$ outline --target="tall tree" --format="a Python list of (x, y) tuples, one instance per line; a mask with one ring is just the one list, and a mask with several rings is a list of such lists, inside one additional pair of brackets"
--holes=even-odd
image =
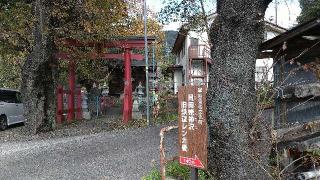
[(26, 54), (30, 53), (32, 49), (30, 45), (32, 41), (31, 30), (32, 25), (31, 4), (26, 1), (22, 0), (2, 0), (0, 3), (0, 87), (16, 88), (20, 88), (21, 78), (20, 71), (25, 58)]
[[(211, 172), (216, 175), (216, 179), (271, 179), (267, 166), (268, 156), (271, 150), (271, 143), (268, 132), (263, 123), (256, 112), (255, 73), (255, 63), (258, 53), (258, 47), (263, 39), (264, 25), (263, 21), (266, 9), (272, 0), (217, 0), (217, 16), (211, 26), (209, 35), (212, 46), (212, 58), (214, 62), (210, 69), (210, 77), (207, 98), (208, 126), (209, 126), (209, 140), (208, 157), (209, 163), (208, 167)], [(161, 12), (165, 15), (163, 19), (177, 18), (182, 17), (182, 20), (188, 20), (188, 23), (193, 23), (192, 19), (200, 14), (201, 16), (201, 6), (197, 7), (193, 13), (187, 13), (195, 2), (202, 4), (201, 1), (190, 1), (176, 0), (174, 4), (171, 0), (169, 5)], [(191, 27), (195, 25), (195, 29), (199, 24), (194, 22)], [(187, 3), (186, 7), (182, 2)], [(199, 18), (204, 23), (203, 18)]]
[(320, 18), (320, 0), (299, 0), (300, 5), (301, 9), (301, 13), (298, 18), (298, 22), (301, 23), (305, 22), (314, 18)]
[(265, 142), (261, 143), (262, 139), (263, 129), (259, 129), (259, 120), (256, 116), (255, 78), (255, 62), (258, 52), (258, 47), (263, 39), (264, 25), (263, 20), (266, 9), (271, 0), (217, 0), (217, 16), (211, 28), (212, 56), (214, 63), (210, 69), (210, 79), (207, 97), (209, 136), (209, 167), (216, 175), (218, 179), (266, 179), (271, 178), (268, 173), (264, 168), (266, 158), (260, 150), (270, 151), (270, 139), (265, 139)]
[[(209, 33), (209, 26), (210, 26), (208, 17), (214, 13), (215, 11), (214, 6), (215, 8), (214, 4), (217, 0), (191, 0), (193, 1), (187, 0), (166, 0), (166, 5), (162, 8), (158, 18), (161, 23), (166, 24), (170, 22), (180, 22), (184, 24), (185, 28), (196, 31), (205, 32)], [(208, 6), (209, 10), (207, 11)]]
[(51, 15), (53, 11), (53, 2), (49, 0), (35, 0), (33, 3), (33, 13), (35, 20), (33, 33), (34, 39), (34, 44), (32, 52), (30, 53), (25, 62), (22, 69), (22, 86), (21, 88), (23, 96), (25, 108), (25, 114), (27, 119), (26, 124), (27, 133), (35, 134), (39, 131), (49, 130), (53, 127), (55, 116), (55, 105), (56, 107), (55, 98), (55, 84), (57, 76), (56, 73), (57, 62), (55, 61), (54, 54), (56, 49), (54, 43), (54, 21)]

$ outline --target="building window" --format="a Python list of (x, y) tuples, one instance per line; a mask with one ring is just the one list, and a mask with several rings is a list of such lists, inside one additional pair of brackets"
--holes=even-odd
[(190, 42), (191, 46), (198, 46), (199, 42), (200, 41), (196, 38), (190, 37)]
[(182, 59), (184, 57), (186, 53), (185, 44), (184, 42), (182, 45)]
[(256, 81), (259, 82), (266, 81), (268, 80), (268, 76), (267, 67), (265, 66), (259, 66), (257, 67), (256, 68)]
[(192, 76), (203, 76), (205, 74), (204, 71), (204, 67), (203, 60), (192, 60), (192, 65), (191, 72)]

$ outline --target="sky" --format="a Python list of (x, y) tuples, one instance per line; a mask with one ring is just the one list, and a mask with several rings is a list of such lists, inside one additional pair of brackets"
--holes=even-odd
[[(300, 13), (301, 11), (298, 0), (273, 0), (273, 2), (269, 4), (269, 6), (266, 12), (265, 19), (275, 23), (275, 15), (276, 9), (275, 3), (276, 1), (278, 5), (277, 8), (278, 15), (277, 22), (278, 25), (288, 29), (296, 25), (296, 18)], [(159, 12), (164, 5), (163, 0), (146, 0), (147, 2), (147, 6), (151, 9), (156, 12)], [(164, 28), (166, 30), (178, 30), (181, 25), (181, 23), (170, 23), (169, 25), (165, 25)]]

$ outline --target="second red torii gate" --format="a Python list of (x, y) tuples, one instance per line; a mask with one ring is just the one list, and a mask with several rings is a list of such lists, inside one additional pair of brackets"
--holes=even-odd
[[(128, 123), (132, 118), (132, 92), (131, 69), (131, 60), (133, 59), (141, 61), (144, 59), (144, 56), (140, 54), (135, 54), (130, 51), (133, 49), (143, 49), (145, 45), (144, 37), (129, 37), (125, 38), (119, 38), (115, 40), (110, 41), (94, 42), (82, 42), (78, 40), (72, 39), (63, 39), (59, 41), (60, 46), (68, 47), (72, 51), (72, 48), (83, 47), (94, 47), (97, 51), (89, 53), (85, 55), (88, 59), (120, 59), (124, 60), (124, 89), (123, 112), (123, 122)], [(69, 92), (70, 90), (68, 101), (68, 114), (67, 119), (71, 122), (74, 118), (74, 110), (75, 88), (75, 62), (73, 52), (59, 52), (55, 54), (57, 59), (64, 59), (69, 60), (69, 78)], [(105, 48), (116, 48), (124, 50), (122, 54), (104, 53), (98, 52)], [(147, 43), (150, 44), (156, 41), (154, 37), (147, 37)]]

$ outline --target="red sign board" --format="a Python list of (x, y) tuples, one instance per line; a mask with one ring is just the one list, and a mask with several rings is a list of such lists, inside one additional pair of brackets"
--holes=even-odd
[(207, 165), (207, 132), (206, 109), (206, 86), (193, 86), (189, 85), (179, 87), (178, 95), (179, 105), (179, 158), (180, 164), (187, 165), (193, 167), (202, 169), (206, 169)]
[(197, 156), (193, 157), (195, 158), (181, 157), (179, 157), (179, 160), (180, 164), (191, 166), (198, 168), (204, 169), (205, 168), (201, 161), (199, 160)]

